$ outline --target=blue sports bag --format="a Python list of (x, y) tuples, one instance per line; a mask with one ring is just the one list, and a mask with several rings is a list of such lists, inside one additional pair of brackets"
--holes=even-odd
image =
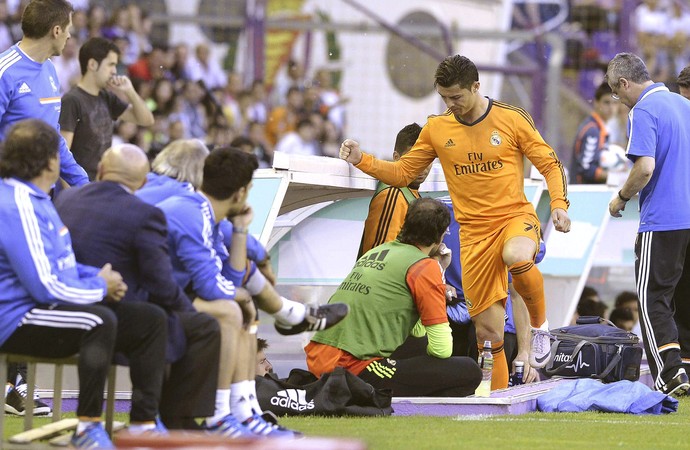
[(625, 331), (615, 326), (609, 321), (599, 317), (586, 316), (578, 318), (576, 325), (563, 327), (550, 330), (552, 337), (551, 357), (544, 370), (548, 376), (557, 376), (569, 378), (595, 378), (607, 382), (623, 380), (635, 381), (639, 379), (642, 353), (638, 336), (633, 333)]

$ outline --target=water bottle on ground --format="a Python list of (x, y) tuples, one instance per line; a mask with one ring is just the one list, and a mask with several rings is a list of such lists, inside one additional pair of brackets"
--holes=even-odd
[(523, 378), (524, 374), (524, 362), (522, 361), (514, 361), (515, 371), (512, 377), (512, 386), (515, 386), (524, 384)]
[(475, 396), (480, 397), (489, 397), (491, 390), (491, 380), (493, 365), (493, 356), (491, 352), (491, 341), (487, 340), (484, 343), (483, 349), (478, 359), (478, 363), (482, 371), (482, 380), (477, 388), (475, 392)]

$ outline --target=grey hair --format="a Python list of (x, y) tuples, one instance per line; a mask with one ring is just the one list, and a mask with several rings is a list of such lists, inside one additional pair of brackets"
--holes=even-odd
[(201, 186), (203, 179), (203, 174), (204, 162), (210, 151), (200, 139), (180, 139), (168, 144), (155, 158), (152, 164), (152, 171), (158, 174), (168, 176), (182, 182), (189, 182), (196, 190)]
[(612, 87), (617, 87), (619, 83), (619, 78), (624, 78), (633, 83), (640, 84), (651, 80), (649, 72), (643, 60), (638, 56), (632, 53), (618, 53), (609, 63), (607, 73), (607, 80)]

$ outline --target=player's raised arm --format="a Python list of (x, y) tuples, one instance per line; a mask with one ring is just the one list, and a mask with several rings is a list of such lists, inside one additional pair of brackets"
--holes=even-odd
[(355, 165), (359, 164), (362, 158), (362, 152), (360, 146), (358, 142), (351, 139), (346, 139), (341, 145), (339, 155), (340, 158), (346, 161)]

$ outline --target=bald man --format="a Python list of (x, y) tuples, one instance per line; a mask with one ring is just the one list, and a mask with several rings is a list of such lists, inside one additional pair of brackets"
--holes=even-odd
[[(79, 262), (107, 261), (121, 273), (129, 288), (127, 294), (120, 303), (124, 305), (142, 305), (166, 310), (168, 319), (167, 350), (164, 343), (159, 355), (152, 355), (152, 372), (160, 372), (162, 388), (158, 388), (161, 418), (168, 428), (183, 429), (196, 429), (195, 417), (207, 417), (213, 414), (220, 347), (220, 333), (217, 321), (208, 315), (196, 312), (188, 298), (172, 277), (172, 268), (167, 245), (167, 226), (165, 217), (161, 210), (139, 199), (133, 193), (145, 184), (149, 163), (145, 153), (138, 147), (127, 143), (108, 149), (103, 155), (97, 169), (96, 182), (62, 192), (56, 200), (56, 208), (72, 236), (74, 252)], [(146, 322), (133, 317), (130, 323), (133, 333), (148, 328)], [(171, 364), (170, 375), (163, 381), (163, 368), (167, 362)]]

